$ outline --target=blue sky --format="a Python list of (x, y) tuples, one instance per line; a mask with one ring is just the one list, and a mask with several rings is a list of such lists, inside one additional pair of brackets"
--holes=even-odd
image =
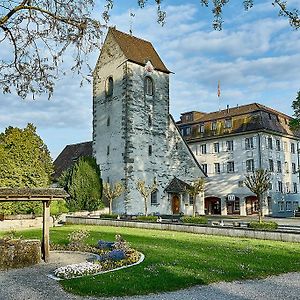
[[(170, 81), (170, 110), (176, 120), (180, 118), (180, 113), (193, 110), (208, 112), (218, 110), (219, 104), (217, 93), (218, 79), (221, 83), (221, 91), (220, 104), (222, 108), (256, 102), (266, 105), (292, 116), (291, 103), (300, 88), (300, 31), (293, 31), (286, 19), (278, 16), (278, 10), (272, 6), (271, 1), (255, 1), (256, 5), (248, 12), (244, 11), (240, 1), (234, 0), (225, 8), (223, 31), (214, 31), (211, 24), (213, 17), (209, 9), (200, 6), (198, 0), (185, 1), (173, 0), (164, 0), (163, 7), (167, 13), (166, 25), (162, 27), (156, 23), (156, 7), (148, 5), (143, 9), (138, 9), (135, 0), (117, 1), (111, 15), (110, 25), (116, 25), (119, 30), (128, 32), (130, 27), (129, 10), (136, 15), (132, 20), (133, 35), (151, 41), (168, 68), (173, 72)], [(70, 73), (56, 84), (55, 93), (50, 101), (44, 95), (35, 100), (21, 100), (14, 95), (0, 95), (0, 133), (8, 126), (24, 127), (29, 121), (35, 125), (39, 134), (48, 146), (54, 160), (66, 145), (91, 140), (92, 136), (92, 86), (87, 84), (80, 88), (80, 78)], [(300, 0), (289, 0), (290, 6), (300, 9)], [(94, 53), (89, 60), (94, 65), (99, 53)]]

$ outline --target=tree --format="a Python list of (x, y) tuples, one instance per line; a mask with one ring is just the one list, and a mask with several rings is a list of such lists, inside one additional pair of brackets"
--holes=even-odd
[(246, 186), (247, 187), (255, 194), (258, 200), (258, 205), (259, 223), (263, 222), (262, 221), (263, 214), (262, 210), (263, 206), (263, 194), (269, 189), (270, 183), (270, 174), (268, 170), (261, 169), (257, 169), (252, 173), (246, 175), (245, 178), (246, 178), (244, 182)]
[(189, 189), (188, 188), (188, 192), (193, 198), (193, 215), (195, 218), (196, 214), (196, 196), (201, 193), (204, 192), (205, 186), (205, 182), (204, 178), (199, 178), (195, 180), (194, 180), (191, 185)]
[[(32, 124), (28, 124), (26, 128), (22, 129), (15, 127), (8, 127), (5, 132), (0, 134), (0, 187), (15, 187), (22, 188), (26, 187), (30, 188), (35, 187), (45, 188), (49, 186), (51, 180), (51, 176), (53, 172), (53, 166), (51, 157), (47, 147), (42, 140), (36, 133), (36, 129)], [(38, 213), (41, 209), (41, 204), (34, 202), (18, 202), (16, 203), (6, 203), (1, 205), (1, 209), (6, 213), (29, 213), (33, 212)]]
[(299, 130), (300, 128), (300, 89), (297, 94), (297, 95), (296, 99), (292, 102), (292, 107), (294, 111), (294, 120), (293, 118), (290, 122), (290, 126), (292, 130)]
[(62, 187), (64, 187), (70, 196), (66, 201), (68, 207), (71, 211), (82, 210), (92, 211), (97, 209), (104, 205), (101, 199), (102, 195), (102, 184), (100, 168), (97, 164), (95, 159), (91, 157), (81, 157), (70, 169), (63, 173), (59, 179), (59, 182)]
[(148, 199), (149, 195), (157, 189), (157, 185), (156, 178), (154, 178), (152, 185), (147, 186), (144, 180), (138, 180), (136, 185), (137, 189), (140, 193), (142, 196), (144, 200), (144, 210), (145, 216), (148, 216)]
[[(47, 93), (50, 97), (53, 92), (55, 82), (60, 76), (65, 74), (62, 64), (63, 60), (73, 58), (72, 70), (82, 75), (83, 79), (90, 80), (86, 73), (90, 73), (91, 69), (87, 62), (88, 55), (96, 49), (101, 49), (100, 40), (108, 21), (115, 1), (107, 0), (101, 15), (101, 21), (94, 18), (95, 0), (62, 1), (54, 0), (0, 0), (0, 41), (1, 49), (10, 48), (7, 55), (0, 60), (0, 87), (4, 93), (11, 93), (13, 88), (20, 97), (24, 98), (29, 94), (36, 94)], [(213, 28), (221, 30), (223, 22), (221, 13), (230, 0), (200, 0), (201, 5), (212, 9), (214, 17)], [(288, 18), (292, 27), (296, 29), (300, 28), (299, 10), (287, 8), (287, 1), (279, 0), (270, 0), (279, 10), (279, 14)], [(157, 21), (163, 25), (166, 18), (166, 13), (161, 7), (162, 0), (137, 0), (137, 6), (143, 8), (147, 3), (155, 3), (157, 7)], [(244, 8), (248, 11), (253, 5), (253, 0), (243, 0)], [(87, 72), (81, 68), (87, 67)]]
[(113, 201), (117, 198), (121, 196), (121, 195), (124, 191), (125, 190), (124, 187), (121, 182), (116, 182), (115, 184), (111, 184), (107, 182), (106, 181), (103, 185), (103, 192), (105, 196), (109, 202), (109, 214), (112, 214), (112, 207)]

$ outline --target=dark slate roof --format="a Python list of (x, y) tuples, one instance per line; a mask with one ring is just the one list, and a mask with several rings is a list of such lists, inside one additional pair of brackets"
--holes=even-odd
[(54, 179), (58, 179), (62, 172), (73, 166), (74, 163), (81, 157), (91, 157), (92, 155), (92, 142), (90, 141), (91, 142), (86, 142), (75, 144), (67, 145), (54, 161), (54, 167), (55, 171), (54, 175)]
[(171, 73), (164, 64), (156, 51), (153, 46), (150, 42), (130, 35), (117, 30), (115, 28), (111, 27), (108, 34), (112, 34), (127, 59), (131, 61), (144, 66), (149, 60), (155, 69), (167, 73)]
[[(177, 122), (178, 127), (192, 126), (193, 136), (185, 137), (189, 140), (196, 139), (203, 137), (206, 137), (245, 132), (250, 131), (271, 131), (286, 135), (291, 135), (296, 137), (300, 137), (300, 132), (291, 130), (289, 126), (290, 116), (263, 105), (256, 103), (245, 105), (228, 109), (215, 112), (207, 113), (196, 119), (191, 122)], [(216, 131), (211, 131), (211, 122), (216, 121), (222, 121), (228, 118), (232, 118), (232, 126), (230, 129), (222, 127), (218, 127)], [(205, 130), (203, 134), (198, 133), (195, 126), (201, 123), (205, 124)]]
[(183, 181), (175, 177), (174, 177), (165, 189), (165, 192), (172, 193), (170, 192), (178, 193), (185, 192), (189, 187), (190, 189), (190, 185)]

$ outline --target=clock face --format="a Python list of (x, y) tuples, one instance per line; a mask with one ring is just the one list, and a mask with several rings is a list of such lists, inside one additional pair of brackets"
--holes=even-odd
[(153, 72), (154, 69), (150, 61), (148, 61), (145, 66), (145, 71), (149, 73)]

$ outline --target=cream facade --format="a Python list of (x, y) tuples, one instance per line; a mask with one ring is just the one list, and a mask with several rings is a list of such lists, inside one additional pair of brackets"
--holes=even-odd
[[(287, 125), (289, 117), (277, 115), (275, 111), (270, 112), (266, 109), (261, 112), (254, 111), (250, 113), (241, 114), (238, 109), (231, 109), (226, 117), (226, 110), (221, 118), (216, 119), (217, 115), (212, 113), (212, 120), (207, 113), (205, 121), (201, 121), (204, 115), (200, 115), (200, 121), (180, 122), (179, 126), (191, 149), (209, 178), (204, 203), (206, 214), (232, 215), (237, 214), (244, 216), (257, 213), (258, 205), (256, 197), (243, 183), (246, 174), (260, 168), (269, 170), (271, 174), (271, 184), (269, 190), (264, 196), (264, 204), (263, 211), (265, 215), (282, 216), (292, 216), (300, 205), (299, 196), (299, 138), (287, 130), (283, 132)], [(262, 122), (256, 126), (248, 126), (251, 130), (246, 130), (242, 120), (247, 119), (246, 124), (252, 117), (256, 118), (259, 113)], [(221, 129), (212, 130), (216, 123), (223, 124)], [(271, 122), (265, 125), (266, 118)], [(187, 116), (183, 113), (182, 121)]]

